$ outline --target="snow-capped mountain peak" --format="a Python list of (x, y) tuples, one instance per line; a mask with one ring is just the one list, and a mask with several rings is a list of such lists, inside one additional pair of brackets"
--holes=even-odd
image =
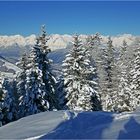
[[(0, 48), (3, 47), (7, 47), (9, 48), (11, 46), (15, 45), (15, 44), (19, 46), (19, 47), (23, 47), (29, 45), (34, 45), (35, 43), (36, 36), (33, 34), (27, 37), (23, 37), (22, 35), (4, 36), (0, 36)], [(48, 45), (50, 45), (53, 50), (53, 46), (55, 49), (64, 48), (66, 47), (68, 43), (72, 41), (72, 35), (64, 34), (65, 35), (53, 34), (51, 35), (50, 36), (50, 40), (48, 41)], [(125, 39), (128, 43), (129, 44), (133, 41), (134, 41), (136, 37), (130, 34), (124, 34), (122, 35), (112, 36), (112, 37), (114, 44), (118, 45), (119, 43), (119, 46), (121, 42)], [(83, 40), (88, 36), (86, 35), (80, 35), (80, 39)], [(105, 41), (106, 41), (108, 37), (109, 36), (101, 36), (104, 42)]]

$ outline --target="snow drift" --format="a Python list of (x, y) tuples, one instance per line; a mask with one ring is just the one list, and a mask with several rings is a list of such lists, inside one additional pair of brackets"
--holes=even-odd
[(0, 128), (0, 139), (9, 139), (7, 138), (14, 139), (140, 139), (140, 112), (128, 113), (121, 113), (121, 114), (105, 112), (82, 112), (60, 111), (55, 111), (53, 112), (46, 112), (33, 115), (23, 118), (19, 120), (6, 125)]

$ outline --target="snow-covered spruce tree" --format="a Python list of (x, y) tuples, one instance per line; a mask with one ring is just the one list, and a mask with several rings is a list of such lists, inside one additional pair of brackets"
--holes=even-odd
[(129, 68), (128, 63), (129, 60), (128, 59), (127, 52), (128, 46), (125, 40), (124, 39), (123, 44), (121, 47), (120, 54), (118, 62), (119, 72), (118, 74), (119, 78), (118, 91), (116, 95), (116, 98), (114, 100), (114, 111), (118, 112), (131, 111), (132, 109), (131, 105), (131, 101), (130, 96), (131, 98), (131, 92), (130, 85), (128, 77), (129, 77), (128, 66)]
[(100, 87), (102, 87), (101, 83), (102, 83), (103, 68), (101, 62), (102, 62), (101, 55), (102, 55), (101, 52), (102, 45), (101, 42), (102, 39), (100, 34), (98, 33), (94, 34), (96, 35), (92, 35), (88, 37), (87, 41), (87, 45), (89, 49), (91, 58), (90, 58), (92, 66), (95, 67), (96, 67), (96, 69), (95, 73), (97, 80), (99, 86), (97, 87), (99, 87), (98, 89), (98, 93), (101, 97), (101, 89)]
[(117, 71), (118, 73), (117, 69), (115, 55), (115, 50), (113, 44), (112, 46), (112, 41), (110, 37), (108, 39), (107, 46), (103, 51), (102, 60), (103, 58), (102, 66), (103, 64), (104, 73), (102, 78), (103, 80), (101, 84), (102, 86), (101, 88), (102, 92), (101, 97), (102, 103), (102, 107), (104, 111), (114, 111), (114, 98), (116, 97), (118, 84)]
[(98, 71), (99, 68), (100, 70), (99, 65), (101, 64), (99, 64), (101, 60), (100, 59), (100, 51), (101, 45), (100, 47), (101, 43), (101, 38), (99, 33), (94, 34), (96, 35), (92, 35), (88, 36), (87, 40), (87, 44), (86, 44), (89, 50), (90, 54), (90, 60), (93, 67), (96, 67), (97, 71)]
[(4, 101), (4, 96), (5, 98), (4, 93), (2, 89), (2, 81), (1, 72), (0, 75), (0, 128), (2, 125), (4, 115), (3, 115)]
[(135, 50), (135, 53), (133, 59), (133, 65), (130, 72), (131, 78), (132, 78), (131, 83), (131, 104), (133, 108), (133, 110), (138, 109), (136, 108), (140, 107), (140, 46), (137, 46)]
[(89, 46), (93, 48), (95, 45), (95, 47), (100, 45), (101, 41), (101, 38), (99, 33), (94, 34), (96, 35), (92, 35), (88, 36), (87, 41), (88, 44), (89, 42)]
[(19, 108), (19, 112), (18, 110), (19, 114), (19, 118), (23, 116), (24, 112), (23, 112), (24, 110), (21, 105), (23, 101), (23, 98), (26, 93), (26, 88), (25, 90), (26, 82), (26, 73), (28, 62), (26, 53), (25, 55), (24, 53), (20, 60), (17, 64), (17, 67), (18, 65), (21, 69), (21, 70), (18, 74), (16, 78), (17, 86), (16, 85), (17, 90), (18, 100)]
[(90, 57), (91, 55), (91, 61), (92, 61), (94, 66), (99, 64), (97, 64), (98, 62), (100, 57), (99, 56), (100, 52), (101, 38), (99, 33), (94, 34), (96, 35), (92, 35), (88, 36), (87, 41), (87, 45), (91, 54)]
[(57, 79), (56, 88), (57, 86), (56, 91), (57, 97), (59, 101), (59, 107), (63, 110), (67, 109), (65, 95), (66, 97), (66, 93), (64, 87), (64, 79), (62, 75)]
[(51, 71), (52, 68), (51, 67), (52, 59), (51, 61), (48, 57), (48, 55), (50, 52), (51, 51), (48, 45), (47, 46), (47, 42), (49, 39), (47, 36), (45, 29), (45, 26), (42, 26), (40, 38), (39, 36), (38, 41), (36, 45), (36, 48), (39, 48), (41, 53), (40, 54), (40, 59), (38, 60), (39, 66), (39, 68), (42, 72), (42, 79), (45, 85), (45, 89), (47, 94), (46, 93), (47, 97), (47, 101), (49, 102), (49, 110), (58, 109), (60, 109), (58, 102), (56, 92), (55, 94), (56, 86), (56, 80)]
[(39, 54), (39, 50), (34, 47), (32, 51), (30, 59), (32, 60), (31, 64), (29, 64), (33, 66), (31, 68), (26, 70), (26, 82), (25, 89), (26, 91), (20, 103), (20, 109), (22, 117), (41, 112), (45, 111), (49, 109), (48, 101), (45, 98), (46, 94), (45, 89), (45, 84), (43, 83), (42, 76), (42, 71), (37, 67), (39, 67), (37, 61), (37, 54)]
[(4, 114), (3, 119), (3, 124), (6, 124), (12, 121), (15, 121), (17, 118), (17, 107), (15, 99), (15, 95), (14, 95), (12, 84), (13, 86), (12, 82), (14, 81), (9, 81), (9, 79), (5, 78), (3, 81), (2, 88), (5, 95), (4, 101), (3, 116)]
[(26, 92), (23, 98), (21, 105), (24, 109), (23, 108), (24, 115), (22, 116), (26, 116), (32, 114), (49, 110), (54, 110), (52, 109), (57, 108), (57, 99), (55, 95), (55, 79), (51, 73), (51, 65), (50, 67), (51, 60), (48, 59), (48, 54), (50, 51), (50, 50), (46, 44), (46, 43), (48, 39), (46, 36), (46, 32), (44, 31), (44, 27), (43, 25), (41, 35), (37, 38), (36, 43), (36, 44), (33, 48), (31, 54), (29, 58), (30, 59), (29, 62), (31, 63), (28, 63), (26, 73), (26, 87), (25, 85)]
[(100, 106), (100, 103), (97, 94), (97, 83), (93, 79), (95, 72), (95, 68), (93, 68), (90, 64), (89, 56), (90, 54), (85, 47), (83, 47), (80, 40), (79, 39), (78, 35), (75, 35), (74, 38), (73, 48), (72, 49), (69, 54), (68, 54), (63, 62), (63, 66), (64, 78), (64, 83), (66, 94), (67, 103), (68, 109), (75, 110), (83, 110), (81, 111), (87, 110), (85, 111), (99, 110)]

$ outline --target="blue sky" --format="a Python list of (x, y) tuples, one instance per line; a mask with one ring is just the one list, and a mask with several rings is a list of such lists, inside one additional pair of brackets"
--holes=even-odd
[(4, 2), (0, 1), (0, 35), (7, 35), (20, 34), (26, 36), (33, 34), (38, 34), (40, 31), (40, 27), (42, 24), (46, 24), (46, 29), (49, 34), (55, 33), (62, 34), (72, 34), (76, 33), (83, 34), (90, 34), (98, 32), (104, 35), (114, 35), (119, 34), (128, 33), (136, 35), (140, 35), (140, 1), (123, 1), (125, 2), (119, 1), (114, 2), (112, 1), (82, 1), (41, 1), (43, 2), (35, 1), (26, 1), (18, 2), (19, 1)]

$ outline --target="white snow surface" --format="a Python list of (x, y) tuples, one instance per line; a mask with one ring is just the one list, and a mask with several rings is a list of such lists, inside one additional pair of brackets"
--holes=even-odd
[(33, 115), (26, 117), (14, 122), (8, 124), (4, 126), (0, 127), (0, 139), (25, 139), (29, 140), (36, 139), (140, 139), (140, 113), (139, 111), (131, 113), (121, 113), (121, 114), (106, 112), (90, 112), (58, 111), (53, 111), (51, 112), (46, 112)]
[(19, 72), (20, 70), (20, 68), (19, 68), (15, 65), (7, 61), (4, 61), (3, 59), (4, 64), (2, 65), (5, 66), (9, 69), (13, 69), (15, 72)]
[[(11, 63), (7, 61), (7, 60), (0, 56), (0, 64), (1, 62), (0, 67), (1, 75), (4, 79), (4, 77), (13, 78), (15, 75), (16, 74), (22, 70), (14, 64)], [(4, 67), (7, 69), (5, 71), (1, 71), (1, 68)], [(15, 72), (15, 74), (12, 72), (13, 70)], [(7, 70), (12, 70), (11, 72)]]

